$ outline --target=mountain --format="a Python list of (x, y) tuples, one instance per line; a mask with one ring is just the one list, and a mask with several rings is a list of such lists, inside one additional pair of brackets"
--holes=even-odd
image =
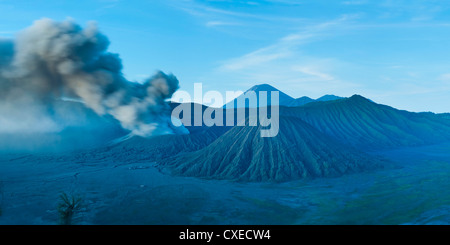
[[(450, 140), (450, 121), (447, 114), (415, 113), (398, 110), (388, 106), (377, 104), (359, 95), (355, 95), (349, 98), (327, 101), (317, 101), (298, 107), (280, 107), (279, 135), (268, 139), (260, 137), (261, 126), (236, 126), (232, 127), (212, 126), (186, 126), (191, 134), (179, 135), (160, 135), (147, 138), (137, 137), (123, 137), (104, 146), (63, 154), (33, 156), (35, 161), (44, 162), (58, 161), (96, 164), (156, 162), (161, 169), (167, 169), (176, 174), (187, 176), (245, 181), (284, 181), (322, 177), (330, 177), (372, 169), (383, 164), (378, 158), (366, 155), (366, 151), (427, 144), (433, 144)], [(191, 109), (191, 117), (205, 111), (208, 107), (197, 104), (187, 104)], [(170, 107), (175, 108), (180, 104), (172, 103)], [(104, 132), (117, 132), (114, 128)], [(106, 123), (99, 121), (99, 126)]]
[(146, 138), (135, 136), (117, 144), (112, 145), (104, 149), (99, 150), (107, 153), (98, 155), (109, 156), (116, 161), (136, 162), (143, 161), (156, 161), (160, 159), (169, 157), (188, 152), (194, 151), (202, 148), (208, 145), (227, 131), (228, 131), (228, 127), (211, 127), (194, 133), (185, 135), (160, 135), (148, 138)]
[(330, 101), (342, 99), (345, 97), (341, 97), (333, 95), (325, 95), (315, 100), (306, 96), (301, 97), (294, 100), (287, 104), (288, 107), (296, 107), (305, 105), (312, 102), (323, 101)]
[(207, 129), (201, 130), (191, 134), (177, 135), (159, 135), (146, 138), (138, 136), (132, 136), (124, 137), (111, 141), (107, 145), (85, 149), (81, 149), (73, 151), (65, 151), (51, 154), (44, 152), (37, 154), (29, 154), (26, 161), (33, 162), (70, 162), (84, 164), (95, 164), (116, 165), (134, 163), (155, 162), (161, 159), (201, 149), (208, 145), (227, 131), (228, 127), (212, 127)]
[[(256, 85), (252, 87), (232, 101), (223, 106), (225, 107), (223, 108), (231, 108), (234, 102), (234, 108), (253, 107), (258, 107), (259, 105), (259, 92), (263, 91), (267, 92), (268, 97), (267, 100), (267, 104), (270, 105), (271, 103), (271, 92), (274, 91), (279, 92), (279, 101), (278, 105), (285, 106), (289, 106), (287, 105), (293, 101), (295, 99), (279, 90), (268, 84), (262, 84), (260, 85)], [(237, 103), (241, 100), (244, 100), (249, 94), (251, 92), (255, 92), (256, 94), (257, 101), (257, 105), (255, 106), (248, 105), (246, 102), (245, 106), (243, 103)]]
[(441, 113), (443, 114), (438, 114), (441, 118), (448, 119), (450, 119), (450, 113)]
[[(309, 103), (319, 101), (330, 101), (334, 100), (343, 99), (343, 97), (332, 95), (325, 95), (315, 100), (309, 97), (305, 96), (295, 99), (279, 90), (268, 84), (259, 84), (261, 85), (256, 85), (252, 87), (232, 101), (223, 106), (226, 108), (230, 108), (234, 103), (234, 108), (244, 108), (242, 107), (250, 108), (259, 106), (259, 92), (264, 91), (268, 94), (267, 104), (270, 105), (271, 96), (270, 92), (275, 91), (279, 91), (279, 101), (278, 105), (283, 106), (293, 107), (302, 106)], [(241, 102), (238, 106), (238, 101), (242, 100), (248, 97), (249, 92), (255, 92), (258, 101), (256, 106), (251, 106), (246, 103), (245, 105)]]
[(287, 108), (280, 108), (280, 116), (293, 116), (306, 122), (316, 129), (325, 134), (344, 144), (364, 149), (383, 149), (395, 147), (410, 146), (439, 143), (450, 140), (450, 120), (445, 120), (442, 115), (430, 113), (416, 113), (399, 110), (388, 106), (375, 103), (359, 95), (355, 95), (351, 97), (339, 100), (310, 103), (301, 107)]
[(330, 101), (342, 99), (345, 97), (341, 97), (333, 95), (325, 95), (321, 97), (315, 100), (318, 101)]
[(314, 102), (315, 100), (310, 98), (306, 96), (304, 96), (299, 98), (298, 98), (290, 102), (287, 106), (292, 107), (302, 106), (309, 103)]
[(377, 160), (369, 157), (349, 147), (342, 146), (336, 141), (320, 132), (308, 124), (297, 118), (291, 117), (281, 117), (279, 123), (280, 131), (276, 137), (264, 138), (260, 137), (261, 126), (252, 126), (234, 127), (207, 146), (200, 150), (165, 159), (159, 161), (161, 168), (168, 168), (173, 173), (188, 176), (245, 181), (286, 181), (306, 178), (339, 176), (343, 174), (373, 169), (381, 163)]
[[(82, 159), (92, 159), (89, 161), (100, 162), (108, 161), (119, 162), (131, 162), (154, 161), (176, 155), (201, 149), (208, 145), (229, 130), (232, 127), (220, 126), (216, 126), (208, 127), (203, 124), (200, 126), (188, 126), (184, 127), (189, 131), (189, 134), (177, 134), (159, 135), (151, 137), (142, 137), (138, 136), (124, 137), (119, 140), (114, 141), (108, 146), (90, 150), (77, 152), (73, 155), (63, 156), (65, 157), (79, 159), (77, 161), (85, 161)], [(203, 105), (192, 103), (186, 103), (184, 104), (191, 108), (191, 125), (194, 123), (194, 116), (204, 112), (208, 107)], [(181, 104), (178, 103), (170, 103), (169, 106), (173, 109)], [(196, 106), (201, 111), (196, 111)]]

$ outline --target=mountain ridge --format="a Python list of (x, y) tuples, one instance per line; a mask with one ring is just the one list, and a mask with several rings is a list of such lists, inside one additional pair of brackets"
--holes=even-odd
[(354, 95), (349, 98), (331, 101), (326, 101), (311, 103), (305, 105), (301, 107), (289, 108), (280, 108), (280, 115), (291, 116), (301, 119), (308, 123), (323, 133), (336, 139), (344, 143), (356, 146), (373, 149), (378, 149), (394, 147), (411, 146), (438, 143), (450, 140), (450, 122), (444, 119), (437, 114), (429, 114), (409, 112), (404, 110), (399, 110), (392, 107), (376, 103), (360, 95)]
[[(271, 96), (270, 92), (274, 91), (279, 92), (279, 101), (278, 106), (286, 106), (293, 107), (302, 106), (309, 103), (313, 102), (322, 101), (329, 101), (341, 99), (345, 97), (340, 97), (335, 95), (329, 94), (324, 95), (316, 99), (313, 99), (309, 97), (305, 96), (300, 97), (296, 99), (290, 96), (278, 89), (269, 84), (258, 84), (260, 85), (255, 85), (233, 100), (229, 102), (222, 107), (227, 108), (240, 108), (247, 107), (245, 108), (259, 107), (259, 92), (267, 92), (268, 97), (267, 101), (267, 105), (271, 105)], [(238, 103), (242, 97), (244, 99), (249, 92), (255, 92), (256, 94), (257, 103), (256, 106), (254, 105)]]

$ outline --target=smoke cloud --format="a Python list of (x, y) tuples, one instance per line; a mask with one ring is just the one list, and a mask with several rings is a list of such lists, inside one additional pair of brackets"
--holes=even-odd
[(100, 116), (110, 116), (120, 122), (121, 126), (136, 135), (145, 136), (160, 134), (173, 133), (174, 129), (170, 119), (170, 111), (166, 102), (179, 87), (177, 77), (159, 72), (142, 83), (131, 82), (125, 79), (122, 73), (122, 62), (118, 55), (107, 51), (109, 44), (108, 38), (99, 31), (95, 23), (90, 23), (84, 28), (69, 20), (59, 22), (48, 19), (42, 19), (34, 22), (32, 26), (24, 30), (13, 40), (6, 40), (0, 39), (0, 132), (35, 131), (41, 132), (62, 130), (66, 125), (55, 119), (55, 113), (64, 114), (66, 110), (59, 110), (55, 101), (68, 100), (81, 102)]

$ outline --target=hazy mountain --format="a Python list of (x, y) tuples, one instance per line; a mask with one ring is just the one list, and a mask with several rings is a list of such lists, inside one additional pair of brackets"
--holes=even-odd
[(386, 148), (418, 145), (438, 143), (450, 140), (450, 121), (445, 119), (441, 115), (430, 113), (415, 113), (399, 110), (385, 105), (377, 104), (359, 95), (355, 95), (349, 98), (330, 101), (310, 103), (301, 107), (289, 108), (281, 108), (280, 113), (285, 116), (291, 116), (296, 117), (308, 123), (321, 132), (338, 140), (343, 144), (350, 145), (361, 148)]
[(257, 106), (259, 106), (259, 92), (262, 91), (266, 91), (268, 96), (267, 100), (267, 104), (270, 105), (271, 103), (271, 92), (274, 91), (278, 91), (279, 93), (279, 101), (278, 105), (287, 106), (295, 99), (279, 90), (268, 84), (262, 84), (260, 85), (256, 85), (252, 87), (245, 92), (241, 95), (232, 101), (228, 103), (223, 107), (226, 108), (231, 108), (234, 102), (234, 108), (252, 107), (254, 106), (249, 106), (246, 102), (245, 106), (244, 104), (237, 104), (239, 100), (240, 99), (245, 98), (246, 94), (247, 96), (249, 92), (255, 92), (258, 101), (257, 102)]
[[(90, 150), (77, 152), (74, 157), (77, 159), (90, 159), (96, 161), (109, 161), (109, 160), (125, 162), (131, 162), (154, 161), (187, 152), (195, 151), (203, 148), (228, 131), (232, 127), (220, 126), (207, 127), (203, 123), (202, 126), (186, 126), (185, 128), (189, 130), (189, 134), (179, 134), (159, 135), (151, 137), (130, 136), (126, 136), (112, 142), (108, 146)], [(191, 107), (191, 125), (193, 125), (195, 114), (201, 114), (208, 107), (198, 104), (190, 103), (186, 104)], [(178, 103), (170, 103), (172, 109), (181, 104)], [(201, 108), (198, 112), (194, 107)]]
[(246, 104), (241, 104), (237, 105), (237, 101), (243, 98), (251, 91), (255, 92), (257, 96), (258, 104), (259, 107), (259, 92), (264, 91), (268, 92), (268, 105), (270, 105), (270, 98), (271, 100), (270, 92), (275, 91), (279, 91), (279, 101), (278, 105), (282, 106), (286, 106), (293, 107), (302, 106), (309, 103), (317, 101), (330, 101), (334, 100), (343, 99), (343, 97), (332, 95), (325, 95), (315, 100), (309, 97), (305, 96), (295, 99), (279, 90), (272, 86), (268, 84), (259, 84), (261, 85), (256, 85), (247, 90), (246, 92), (231, 102), (227, 103), (223, 108), (231, 108), (234, 102), (234, 108), (253, 107)]
[[(306, 178), (338, 176), (343, 174), (372, 169), (380, 164), (379, 160), (363, 153), (368, 150), (437, 143), (450, 140), (450, 121), (445, 114), (421, 113), (413, 113), (374, 103), (363, 97), (356, 95), (349, 98), (327, 101), (318, 101), (298, 107), (280, 107), (279, 135), (272, 138), (260, 138), (260, 126), (229, 127), (215, 126), (186, 126), (191, 134), (179, 135), (160, 135), (147, 138), (139, 137), (123, 137), (110, 143), (106, 146), (83, 150), (67, 154), (35, 156), (29, 161), (68, 161), (78, 163), (103, 163), (157, 162), (163, 168), (170, 169), (173, 173), (187, 176), (248, 181), (286, 181)], [(206, 106), (191, 104), (191, 117), (207, 110)], [(172, 103), (172, 109), (180, 104)]]
[(318, 101), (331, 101), (345, 98), (343, 97), (341, 97), (333, 95), (325, 95), (321, 97), (315, 100)]
[(304, 96), (299, 98), (298, 98), (290, 102), (287, 106), (292, 107), (301, 106), (315, 101), (315, 100), (306, 96)]
[(325, 95), (315, 100), (309, 97), (305, 96), (298, 98), (290, 102), (287, 106), (292, 107), (296, 107), (305, 105), (312, 102), (325, 101), (330, 101), (342, 99), (345, 97), (341, 97), (333, 95)]
[(371, 169), (379, 164), (378, 160), (373, 159), (348, 147), (343, 146), (331, 138), (326, 136), (308, 124), (297, 118), (289, 117), (282, 117), (279, 122), (280, 130), (276, 137), (268, 138), (260, 137), (260, 126), (254, 126), (234, 127), (210, 144), (201, 150), (161, 160), (160, 164), (171, 169), (173, 173), (189, 176), (247, 181), (285, 181), (305, 178), (338, 176), (347, 173)]

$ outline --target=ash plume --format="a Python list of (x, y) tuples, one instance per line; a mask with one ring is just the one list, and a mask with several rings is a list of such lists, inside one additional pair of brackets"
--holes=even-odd
[(118, 55), (107, 51), (110, 42), (106, 36), (100, 33), (95, 23), (90, 23), (84, 28), (70, 20), (59, 22), (48, 19), (42, 19), (36, 21), (28, 28), (19, 33), (14, 40), (0, 39), (0, 132), (37, 131), (59, 131), (66, 125), (55, 120), (54, 113), (66, 113), (55, 108), (55, 102), (63, 98), (71, 100), (78, 100), (101, 116), (110, 116), (119, 121), (122, 127), (129, 130), (135, 135), (144, 136), (159, 134), (173, 133), (174, 129), (170, 119), (170, 112), (166, 102), (179, 87), (177, 78), (171, 74), (166, 74), (160, 71), (142, 83), (130, 82), (122, 74), (122, 62)]

